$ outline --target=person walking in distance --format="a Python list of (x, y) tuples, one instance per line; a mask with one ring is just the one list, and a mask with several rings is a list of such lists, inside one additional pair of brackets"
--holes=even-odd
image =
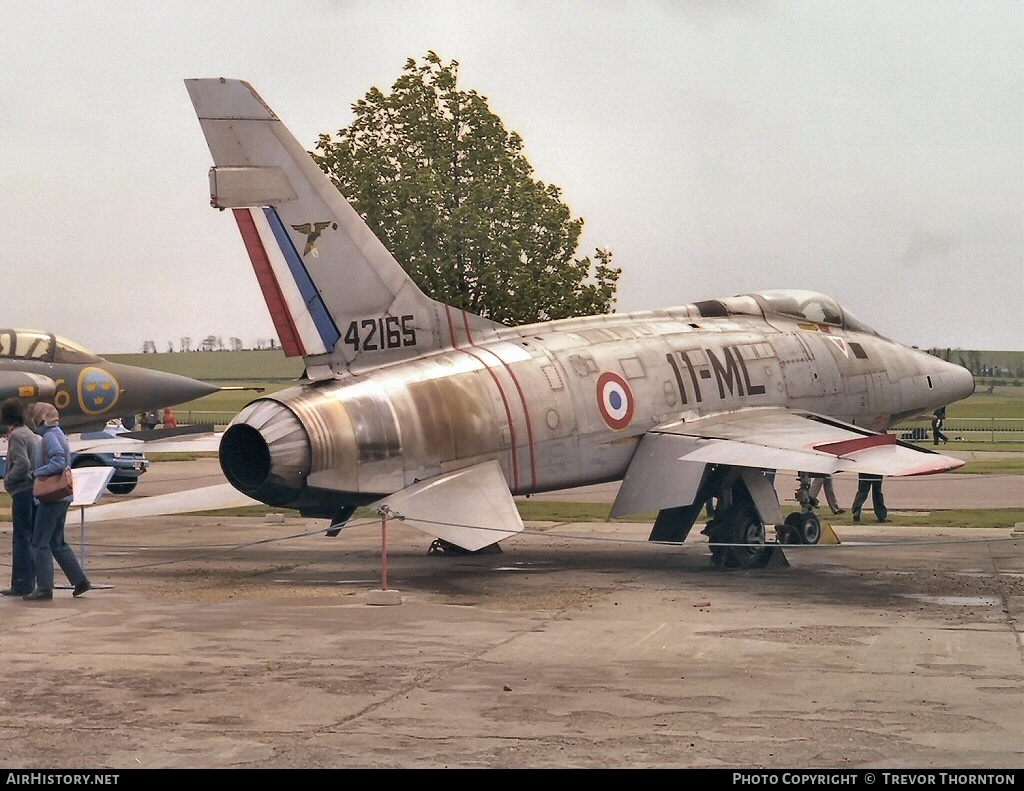
[(946, 407), (941, 407), (934, 411), (931, 422), (933, 437), (933, 445), (938, 445), (940, 440), (944, 443), (948, 443), (948, 437), (940, 430), (943, 428), (946, 414)]

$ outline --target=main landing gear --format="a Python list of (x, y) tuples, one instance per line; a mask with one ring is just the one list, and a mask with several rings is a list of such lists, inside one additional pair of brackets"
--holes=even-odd
[(705, 491), (714, 493), (714, 507), (708, 506), (708, 511), (712, 518), (703, 531), (711, 543), (712, 563), (718, 568), (763, 568), (769, 561), (772, 551), (766, 544), (765, 524), (760, 515), (749, 490), (736, 468), (719, 468), (709, 478)]
[[(763, 568), (769, 560), (772, 550), (766, 546), (766, 535), (765, 526), (752, 504), (735, 504), (710, 522), (704, 532), (708, 535), (712, 554), (712, 563), (718, 568)], [(728, 546), (714, 546), (719, 543)]]
[(813, 508), (818, 504), (809, 494), (810, 476), (802, 473), (796, 496), (802, 511), (790, 514), (781, 525), (774, 521), (782, 518), (774, 488), (770, 482), (770, 477), (723, 466), (714, 469), (703, 485), (697, 502), (705, 503), (710, 519), (702, 533), (708, 536), (714, 566), (718, 568), (736, 568), (749, 569), (764, 568), (771, 560), (777, 545), (766, 541), (766, 518), (775, 530), (778, 544), (817, 544), (822, 538), (823, 528)]

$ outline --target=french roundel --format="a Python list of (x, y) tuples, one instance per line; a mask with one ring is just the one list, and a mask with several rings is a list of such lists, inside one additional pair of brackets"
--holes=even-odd
[(623, 378), (614, 373), (606, 372), (599, 377), (597, 384), (597, 398), (599, 410), (603, 419), (612, 429), (621, 430), (628, 426), (634, 415), (634, 398), (629, 386)]

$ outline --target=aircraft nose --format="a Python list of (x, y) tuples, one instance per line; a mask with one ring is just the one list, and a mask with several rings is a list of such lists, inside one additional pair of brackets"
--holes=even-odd
[(170, 407), (207, 396), (212, 392), (216, 392), (219, 388), (215, 385), (175, 374), (169, 374), (162, 371), (145, 371), (131, 375), (125, 383), (125, 393), (138, 410)]
[(130, 407), (130, 412), (141, 412), (181, 404), (218, 391), (217, 386), (183, 376), (159, 371), (127, 367), (111, 367), (111, 372), (120, 381), (123, 392), (123, 407)]
[(976, 384), (972, 373), (962, 366), (944, 361), (938, 374), (939, 384), (939, 392), (943, 398), (942, 405), (950, 404), (968, 397), (975, 392)]

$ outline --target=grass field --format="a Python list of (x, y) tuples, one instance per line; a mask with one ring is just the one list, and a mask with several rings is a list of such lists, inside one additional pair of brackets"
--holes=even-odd
[(113, 362), (177, 374), (205, 381), (264, 381), (297, 380), (302, 374), (304, 367), (302, 358), (287, 358), (281, 350), (247, 350), (235, 352), (205, 352), (109, 355), (105, 358)]
[[(297, 383), (305, 368), (301, 358), (287, 358), (281, 350), (245, 351), (235, 352), (204, 352), (110, 355), (106, 358), (113, 362), (177, 374), (227, 387), (260, 387), (270, 393), (289, 387)], [(225, 413), (225, 424), (229, 414), (234, 415), (260, 394), (252, 390), (218, 392), (173, 408), (182, 420), (187, 420), (187, 413), (192, 411)], [(206, 422), (202, 416), (196, 416), (195, 422)]]

